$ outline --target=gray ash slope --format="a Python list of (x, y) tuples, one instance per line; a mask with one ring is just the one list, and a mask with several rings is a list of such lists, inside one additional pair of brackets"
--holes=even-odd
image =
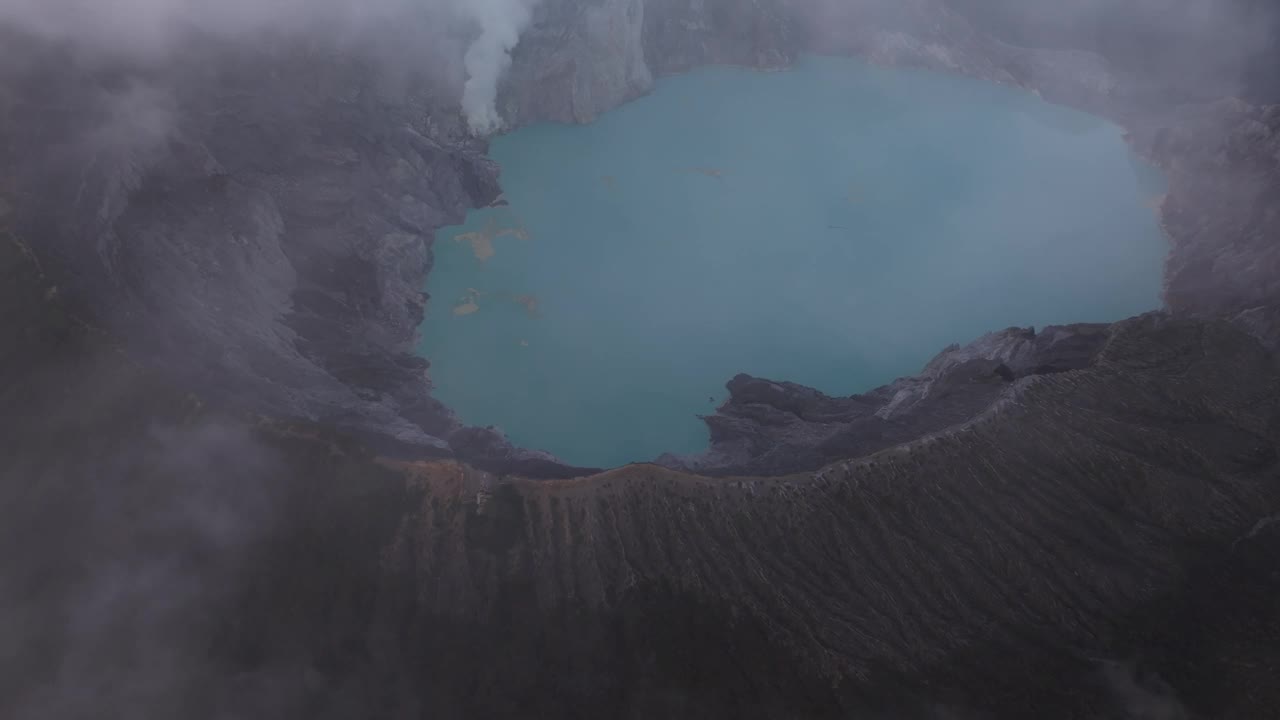
[[(0, 706), (10, 717), (841, 717), (1264, 717), (1279, 704), (1280, 636), (1274, 602), (1280, 493), (1279, 112), (1255, 89), (1188, 72), (1152, 78), (1150, 64), (1131, 60), (1171, 46), (1167, 37), (1119, 55), (1069, 32), (1041, 51), (996, 38), (938, 2), (545, 0), (498, 98), (506, 118), (585, 120), (649, 89), (654, 77), (712, 61), (775, 67), (810, 49), (957, 72), (1026, 87), (1117, 120), (1171, 179), (1161, 218), (1171, 239), (1165, 311), (1111, 325), (1004, 331), (944, 352), (919, 375), (856, 398), (830, 398), (782, 381), (734, 378), (731, 401), (710, 421), (717, 441), (705, 458), (669, 460), (705, 473), (786, 475), (777, 479), (700, 477), (650, 465), (575, 480), (534, 483), (515, 477), (581, 474), (458, 422), (429, 396), (428, 368), (411, 353), (433, 230), (498, 196), (497, 170), (456, 116), (456, 77), (418, 73), (439, 58), (392, 33), (378, 48), (343, 37), (277, 38), (272, 51), (196, 38), (173, 64), (102, 63), (73, 49), (6, 35), (0, 50), (0, 268), (4, 270), (3, 449), (7, 459), (0, 634), (18, 652), (1, 657)], [(388, 464), (386, 455), (465, 459)]]
[[(440, 452), (448, 449), (439, 437), (456, 425), (447, 410), (429, 398), (424, 362), (409, 352), (422, 312), (431, 231), (498, 195), (496, 166), (484, 158), (484, 144), (467, 138), (452, 108), (430, 106), (430, 79), (394, 76), (397, 66), (380, 67), (377, 57), (346, 54), (326, 43), (286, 42), (276, 51), (197, 43), (175, 66), (138, 71), (121, 62), (115, 68), (75, 57), (71, 49), (5, 43), (4, 156), (13, 183), (10, 222), (65, 275), (62, 286), (96, 308), (103, 322), (159, 367), (175, 370), (196, 387), (216, 388), (243, 406), (273, 414), (324, 419)], [(434, 118), (451, 118), (453, 126), (439, 129)], [(432, 62), (430, 55), (395, 62)]]

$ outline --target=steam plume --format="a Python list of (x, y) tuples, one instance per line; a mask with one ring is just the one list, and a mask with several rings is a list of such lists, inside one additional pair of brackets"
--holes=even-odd
[[(193, 30), (225, 36), (235, 36), (263, 29), (302, 30), (323, 20), (347, 28), (366, 25), (375, 19), (401, 13), (431, 17), (451, 16), (473, 24), (474, 37), (463, 58), (466, 77), (461, 106), (468, 125), (475, 134), (488, 134), (504, 124), (495, 106), (499, 81), (511, 62), (511, 52), (530, 23), (538, 0), (225, 0), (213, 4), (192, 0), (116, 0), (106, 3), (89, 0), (0, 0), (0, 28), (6, 25), (108, 51), (151, 55), (172, 51), (186, 31)], [(439, 35), (440, 25), (429, 21), (424, 26), (424, 33)]]
[(520, 35), (532, 21), (533, 9), (538, 0), (462, 0), (464, 13), (478, 24), (480, 33), (467, 50), (464, 60), (467, 76), (462, 99), (463, 112), (472, 131), (478, 134), (485, 134), (501, 128), (502, 120), (495, 106), (499, 80), (511, 62), (510, 52), (518, 43)]

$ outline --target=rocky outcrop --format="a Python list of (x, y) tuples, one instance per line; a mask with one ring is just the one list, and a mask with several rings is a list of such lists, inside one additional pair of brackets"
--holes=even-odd
[(763, 69), (778, 69), (791, 64), (802, 49), (803, 37), (797, 15), (781, 0), (706, 0), (692, 3), (679, 0), (647, 0), (644, 34), (646, 56), (655, 73), (660, 75), (686, 71), (707, 64), (724, 64)]
[(552, 0), (540, 6), (535, 24), (524, 36), (514, 55), (512, 69), (502, 86), (499, 107), (505, 120), (513, 125), (546, 121), (569, 122), (588, 122), (603, 112), (650, 91), (654, 75), (646, 62), (642, 31), (647, 6), (644, 0), (606, 0), (596, 3), (581, 3), (570, 0)]
[(1051, 326), (1037, 334), (1033, 329), (1013, 328), (986, 336), (966, 346), (951, 346), (932, 360), (919, 375), (905, 378), (865, 394), (836, 399), (802, 386), (741, 375), (728, 382), (729, 399), (706, 421), (711, 431), (711, 449), (693, 457), (664, 456), (657, 462), (669, 466), (702, 473), (774, 475), (799, 470), (814, 470), (840, 459), (861, 457), (969, 422), (1014, 394), (1024, 378), (1090, 368), (1115, 329), (1104, 325), (1079, 325), (1063, 327)]
[(504, 81), (499, 105), (505, 120), (513, 126), (539, 122), (589, 122), (604, 112), (651, 90), (656, 77), (709, 64), (731, 64), (762, 68), (778, 68), (790, 64), (801, 47), (797, 19), (777, 0), (683, 2), (679, 0), (607, 0), (596, 3), (583, 3), (572, 0), (550, 0), (540, 5), (534, 25), (523, 37), (514, 54), (512, 70)]

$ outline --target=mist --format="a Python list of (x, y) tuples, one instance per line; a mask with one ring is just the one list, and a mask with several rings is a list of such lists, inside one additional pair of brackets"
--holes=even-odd
[(419, 29), (412, 41), (422, 45), (447, 46), (460, 43), (466, 49), (462, 61), (465, 72), (461, 106), (469, 127), (477, 134), (488, 134), (503, 126), (495, 106), (500, 79), (511, 63), (510, 53), (532, 20), (537, 0), (228, 0), (214, 4), (193, 0), (116, 0), (106, 3), (93, 0), (0, 0), (0, 27), (5, 26), (106, 57), (156, 62), (183, 51), (183, 42), (194, 35), (226, 40), (260, 39), (271, 42), (265, 35), (334, 34), (362, 39), (372, 47), (378, 46), (380, 32), (397, 23)]
[(204, 3), (193, 0), (116, 0), (104, 3), (93, 0), (5, 0), (0, 5), (0, 21), (31, 33), (52, 39), (72, 42), (94, 51), (149, 56), (178, 50), (183, 36), (193, 32), (225, 36), (237, 36), (269, 29), (301, 29), (321, 19), (357, 22), (373, 17), (398, 3), (393, 0), (374, 0), (365, 4), (343, 0), (228, 0), (218, 3)]
[(533, 8), (538, 0), (463, 0), (465, 11), (479, 26), (479, 35), (466, 51), (465, 64), (468, 76), (462, 98), (463, 111), (472, 130), (478, 134), (484, 134), (500, 128), (501, 122), (495, 106), (499, 80), (511, 63), (510, 53), (533, 18)]
[[(18, 720), (112, 716), (143, 718), (191, 716), (194, 689), (225, 682), (202, 653), (208, 616), (226, 612), (252, 559), (251, 550), (275, 522), (272, 496), (280, 473), (278, 458), (241, 428), (210, 423), (191, 428), (153, 427), (139, 442), (97, 459), (97, 465), (70, 476), (87, 500), (84, 514), (77, 517), (64, 508), (61, 517), (75, 517), (76, 527), (62, 530), (75, 543), (45, 543), (41, 550), (10, 564), (31, 578), (44, 563), (68, 573), (65, 591), (37, 608), (29, 601), (29, 585), (0, 583), (0, 608), (27, 621), (0, 638), (25, 653), (32, 668), (10, 670), (25, 680), (8, 710)], [(56, 672), (40, 677), (40, 633), (57, 626), (61, 623)]]
[(1276, 79), (1276, 43), (1280, 20), (1275, 4), (1261, 0), (1130, 0), (1123, 2), (1092, 0), (1064, 3), (1041, 0), (945, 0), (951, 6), (1003, 40), (1018, 45), (1045, 47), (1067, 47), (1101, 53), (1118, 72), (1139, 74), (1148, 81), (1147, 91), (1177, 101), (1193, 101), (1225, 94), (1256, 95), (1266, 103), (1280, 100)]
[[(0, 26), (71, 44), (86, 52), (156, 61), (184, 50), (184, 41), (194, 35), (233, 40), (273, 40), (260, 34), (321, 35), (336, 33), (377, 48), (391, 28), (410, 42), (447, 51), (449, 64), (458, 66), (457, 101), (472, 133), (486, 135), (505, 127), (495, 105), (498, 89), (523, 32), (533, 23), (540, 0), (226, 0), (218, 3), (184, 0), (0, 0)], [(1262, 0), (1136, 0), (1124, 3), (1090, 0), (1065, 5), (1044, 0), (1018, 1), (944, 0), (938, 4), (954, 8), (1012, 44), (1060, 45), (1100, 52), (1122, 71), (1138, 71), (1167, 78), (1164, 84), (1182, 89), (1190, 85), (1241, 93), (1261, 87), (1265, 93), (1275, 86), (1265, 60), (1274, 50), (1277, 12)], [(871, 1), (796, 0), (789, 5), (819, 28), (852, 12), (911, 25), (930, 21), (939, 10), (929, 5), (907, 6)], [(1166, 86), (1152, 91), (1175, 93)]]

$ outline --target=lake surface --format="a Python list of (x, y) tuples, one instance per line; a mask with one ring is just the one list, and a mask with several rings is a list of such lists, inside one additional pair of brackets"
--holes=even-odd
[(438, 395), (469, 425), (497, 425), (521, 446), (551, 451), (569, 463), (606, 466), (705, 449), (709, 437), (697, 415), (711, 413), (725, 397), (724, 383), (738, 372), (808, 384), (834, 396), (857, 393), (916, 372), (943, 347), (1004, 327), (1117, 320), (1158, 307), (1165, 242), (1155, 220), (1164, 179), (1129, 153), (1118, 126), (1013, 89), (941, 74), (874, 67), (850, 59), (808, 58), (786, 73), (712, 67), (661, 81), (655, 92), (583, 126), (543, 125), (524, 128), (492, 142), (509, 206), (472, 212), (465, 225), (438, 232), (421, 347)]

